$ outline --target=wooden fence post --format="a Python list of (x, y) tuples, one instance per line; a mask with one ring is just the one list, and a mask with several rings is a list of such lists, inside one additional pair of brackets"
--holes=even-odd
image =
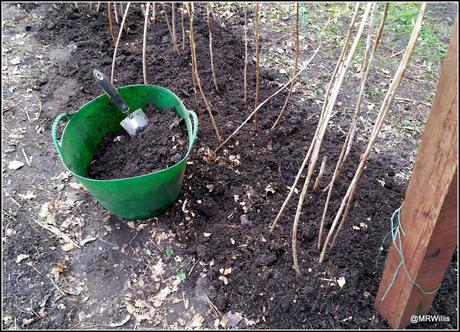
[[(401, 223), (406, 235), (401, 235), (402, 246), (406, 262), (407, 270), (412, 278), (427, 292), (433, 291), (441, 284), (457, 244), (457, 154), (458, 150), (457, 139), (458, 72), (457, 63), (457, 20), (454, 27), (447, 55), (444, 61), (432, 106), (425, 128), (410, 181), (407, 189), (401, 214)], [(402, 260), (392, 243), (388, 253), (385, 267), (377, 294), (375, 305), (376, 309), (392, 328), (404, 328), (411, 323), (410, 316), (427, 314), (436, 294), (425, 294), (411, 282), (402, 266), (392, 286), (382, 302), (382, 297), (393, 279), (395, 270)]]

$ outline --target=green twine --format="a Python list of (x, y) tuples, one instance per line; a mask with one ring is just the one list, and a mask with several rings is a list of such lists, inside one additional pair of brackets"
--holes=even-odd
[[(406, 234), (402, 226), (401, 221), (401, 208), (404, 206), (402, 205), (397, 209), (395, 210), (391, 218), (391, 228), (390, 232), (386, 234), (382, 241), (382, 243), (377, 256), (376, 265), (381, 251), (389, 235), (391, 234), (393, 245), (394, 243), (395, 247), (401, 258), (401, 260), (393, 275), (393, 277), (384, 294), (379, 301), (384, 301), (385, 298), (389, 291), (392, 287), (400, 270), (401, 266), (403, 266), (407, 276), (413, 285), (415, 285), (422, 293), (427, 295), (432, 294), (437, 292), (441, 285), (432, 291), (425, 291), (410, 275), (406, 265), (403, 250), (401, 238), (401, 233), (405, 236)], [(397, 213), (398, 221), (396, 226), (394, 222), (394, 218)]]
[(305, 4), (306, 3), (302, 2), (300, 4), (300, 13), (301, 23), (300, 27), (301, 31), (305, 30), (306, 26), (306, 11)]

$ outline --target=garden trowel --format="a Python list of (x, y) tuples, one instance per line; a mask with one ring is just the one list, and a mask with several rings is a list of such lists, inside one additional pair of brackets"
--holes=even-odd
[(93, 70), (93, 74), (99, 84), (102, 88), (110, 97), (115, 104), (121, 111), (127, 115), (125, 119), (120, 122), (120, 125), (128, 132), (130, 136), (135, 136), (136, 132), (142, 129), (147, 126), (148, 120), (145, 114), (141, 108), (131, 113), (129, 111), (129, 107), (115, 88), (104, 74), (99, 71), (95, 69)]

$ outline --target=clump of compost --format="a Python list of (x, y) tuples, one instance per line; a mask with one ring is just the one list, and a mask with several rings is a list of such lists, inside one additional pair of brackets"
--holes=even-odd
[(177, 163), (186, 155), (188, 148), (188, 139), (186, 127), (184, 122), (173, 109), (159, 110), (155, 109), (152, 105), (149, 105), (145, 112), (149, 122), (148, 126), (137, 132), (135, 136), (131, 137), (123, 128), (116, 132), (107, 135), (94, 153), (93, 160), (88, 167), (88, 177), (102, 180), (124, 178), (148, 174), (171, 166)]

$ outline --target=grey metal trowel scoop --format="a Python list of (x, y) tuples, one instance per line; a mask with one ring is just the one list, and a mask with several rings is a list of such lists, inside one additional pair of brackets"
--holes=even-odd
[(104, 74), (99, 71), (95, 69), (92, 73), (101, 87), (110, 97), (115, 104), (121, 111), (127, 115), (125, 119), (119, 124), (128, 132), (130, 136), (135, 136), (137, 131), (142, 129), (147, 126), (148, 120), (145, 114), (141, 108), (131, 113), (129, 111), (129, 107), (115, 88)]

